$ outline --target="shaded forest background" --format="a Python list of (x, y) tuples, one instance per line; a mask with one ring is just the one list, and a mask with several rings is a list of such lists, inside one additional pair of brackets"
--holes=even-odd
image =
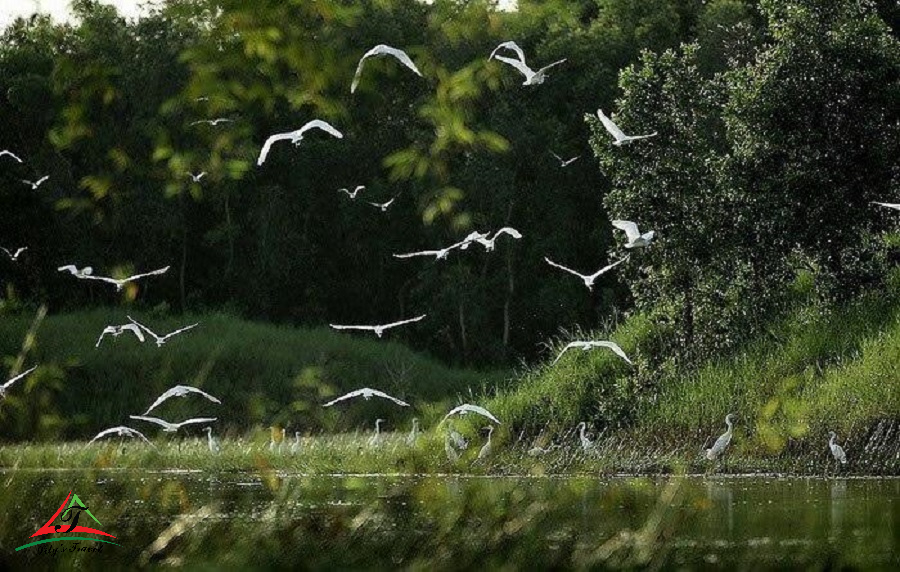
[[(900, 90), (896, 3), (832, 0), (520, 0), (518, 12), (499, 12), (486, 1), (341, 0), (295, 1), (192, 0), (167, 3), (141, 21), (127, 22), (98, 2), (77, 0), (75, 25), (60, 25), (40, 16), (16, 21), (0, 38), (0, 144), (27, 160), (0, 164), (0, 246), (30, 248), (17, 264), (0, 260), (7, 310), (48, 301), (53, 312), (95, 305), (126, 305), (176, 313), (222, 311), (246, 318), (293, 324), (383, 323), (428, 312), (428, 319), (390, 336), (455, 364), (504, 365), (540, 356), (547, 339), (563, 331), (607, 327), (637, 308), (662, 326), (657, 355), (693, 357), (729, 348), (759, 332), (787, 301), (788, 285), (813, 288), (824, 301), (845, 298), (882, 284), (893, 261), (895, 218), (868, 205), (871, 200), (895, 201), (900, 194)], [(599, 282), (593, 292), (543, 263), (544, 256), (588, 273), (623, 255), (609, 219), (627, 218), (658, 232), (657, 244)], [(390, 254), (447, 246), (474, 230), (495, 230), (507, 224), (524, 233), (522, 241), (500, 241), (494, 254), (471, 249), (442, 261), (393, 259)], [(169, 274), (118, 292), (55, 272), (70, 262), (114, 274), (173, 266)], [(292, 130), (315, 118), (328, 120), (346, 135), (342, 140), (309, 135), (299, 148), (277, 146), (263, 167), (254, 166), (259, 147), (270, 133)], [(533, 68), (566, 57), (541, 86), (523, 87), (515, 69), (486, 59), (498, 42), (518, 41)], [(348, 90), (359, 57), (379, 42), (405, 49), (426, 76), (420, 79), (390, 60), (369, 60), (356, 95)], [(645, 144), (616, 148), (591, 116), (600, 107), (629, 131), (661, 133)], [(362, 199), (397, 202), (385, 213), (335, 191), (366, 184)], [(235, 120), (218, 126), (190, 123), (218, 116)], [(563, 169), (550, 152), (581, 159)], [(19, 182), (50, 175), (37, 191)], [(208, 171), (197, 184), (186, 173)]]

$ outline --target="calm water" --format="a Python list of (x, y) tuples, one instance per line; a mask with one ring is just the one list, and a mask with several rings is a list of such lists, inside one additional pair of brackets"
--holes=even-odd
[[(782, 567), (900, 569), (900, 479), (814, 479), (753, 477), (615, 478), (610, 479), (429, 476), (306, 476), (275, 473), (142, 472), (106, 471), (24, 471), (1, 473), (0, 567), (23, 569), (85, 567), (127, 568), (166, 565), (215, 568), (436, 569), (632, 568), (636, 567), (757, 569)], [(101, 545), (101, 553), (48, 554), (34, 547), (15, 552), (56, 510), (72, 489), (103, 525), (89, 524), (116, 536), (119, 546)], [(43, 546), (67, 548), (72, 542), (55, 542)]]

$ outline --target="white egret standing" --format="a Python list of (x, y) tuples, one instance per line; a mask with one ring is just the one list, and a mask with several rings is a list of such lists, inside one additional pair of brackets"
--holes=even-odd
[(835, 443), (836, 435), (832, 430), (829, 434), (829, 446), (834, 459), (842, 464), (846, 464), (847, 462), (846, 455), (844, 449), (839, 445)]
[(367, 400), (374, 396), (380, 397), (392, 401), (401, 406), (409, 406), (409, 404), (401, 400), (391, 396), (381, 391), (369, 388), (363, 388), (348, 393), (333, 400), (323, 405), (323, 407), (329, 407), (341, 401), (357, 397), (362, 397)]
[(423, 77), (421, 73), (414, 63), (404, 51), (384, 44), (379, 44), (367, 51), (360, 59), (351, 84), (351, 93), (354, 93), (358, 85), (365, 62), (367, 58), (377, 56), (392, 56), (408, 68), (419, 76)]
[(182, 397), (191, 394), (198, 394), (215, 403), (221, 404), (221, 401), (217, 398), (197, 388), (183, 385), (176, 385), (159, 396), (143, 415), (148, 415), (152, 410), (171, 397)]
[(733, 424), (734, 414), (729, 413), (725, 418), (725, 422), (727, 426), (727, 431), (716, 440), (712, 447), (706, 450), (705, 455), (708, 460), (716, 460), (724, 451), (730, 443), (733, 433)]
[(616, 262), (606, 266), (591, 275), (585, 275), (555, 262), (546, 257), (544, 258), (547, 263), (552, 266), (558, 268), (581, 278), (587, 288), (591, 291), (596, 280), (605, 273), (614, 268), (628, 259), (630, 255)]
[(331, 328), (338, 330), (363, 330), (372, 331), (380, 338), (383, 334), (385, 330), (410, 323), (417, 322), (425, 318), (427, 314), (424, 314), (414, 318), (402, 320), (388, 324), (367, 326), (369, 325), (345, 325), (329, 324)]
[(211, 453), (216, 454), (220, 453), (220, 446), (218, 441), (212, 434), (212, 428), (208, 426), (204, 429), (207, 433), (208, 439), (208, 447)]
[(622, 230), (626, 233), (627, 241), (624, 248), (640, 248), (648, 246), (655, 235), (655, 231), (651, 231), (641, 234), (635, 222), (623, 220), (613, 220), (612, 225), (616, 228)]
[(407, 445), (411, 446), (415, 445), (418, 438), (419, 430), (419, 422), (418, 418), (413, 418), (412, 423), (412, 428), (406, 440)]
[(593, 446), (593, 442), (587, 437), (586, 432), (586, 427), (587, 425), (585, 421), (579, 423), (578, 427), (579, 431), (579, 437), (582, 448), (584, 452), (588, 452)]
[(479, 461), (484, 459), (490, 455), (492, 451), (492, 434), (494, 430), (494, 426), (492, 425), (487, 427), (488, 431), (487, 441), (480, 450), (476, 460), (480, 460)]
[(154, 417), (130, 415), (129, 418), (133, 419), (154, 423), (163, 427), (163, 431), (168, 432), (175, 432), (182, 427), (190, 424), (214, 422), (218, 418), (194, 418), (183, 421), (179, 423), (171, 423), (159, 418)]
[(385, 420), (380, 418), (376, 420), (375, 431), (368, 441), (368, 445), (371, 447), (378, 445), (380, 441), (380, 426)]
[(557, 363), (564, 353), (568, 350), (574, 348), (580, 348), (585, 352), (598, 347), (604, 347), (611, 350), (629, 364), (634, 365), (618, 344), (611, 341), (574, 341), (566, 345), (554, 361), (552, 365)]
[(155, 339), (157, 346), (160, 347), (165, 344), (168, 339), (191, 329), (199, 325), (199, 323), (195, 323), (178, 329), (163, 336), (158, 335), (142, 324), (127, 315), (127, 317), (131, 322), (139, 327)]
[(19, 163), (23, 163), (22, 159), (12, 152), (8, 150), (3, 150), (1, 151), (0, 152), (0, 157), (7, 156), (8, 156), (15, 160)]
[(291, 454), (294, 455), (300, 450), (301, 444), (301, 432), (296, 430), (294, 434), (295, 438), (291, 446), (290, 451)]
[(277, 141), (288, 140), (296, 146), (299, 146), (303, 139), (304, 134), (309, 130), (314, 128), (319, 129), (339, 139), (343, 139), (343, 134), (327, 122), (316, 119), (307, 123), (299, 129), (294, 131), (276, 134), (270, 136), (265, 141), (257, 161), (257, 165), (260, 166), (264, 163), (272, 145)]
[[(493, 50), (489, 58), (501, 61), (510, 65), (524, 75), (526, 79), (522, 84), (527, 86), (543, 84), (547, 76), (547, 70), (566, 61), (565, 59), (554, 62), (536, 71), (530, 68), (525, 62), (524, 54), (520, 47), (513, 41), (508, 41), (500, 44)], [(517, 59), (497, 55), (496, 52), (501, 49), (508, 49), (516, 53)]]
[(458, 461), (459, 455), (451, 440), (451, 436), (449, 434), (445, 436), (445, 452), (449, 461), (454, 462)]
[(6, 253), (13, 262), (17, 261), (19, 256), (25, 251), (28, 250), (28, 247), (20, 247), (13, 252), (8, 249), (4, 248), (0, 248), (4, 252)]
[(637, 140), (644, 139), (656, 136), (656, 132), (650, 134), (633, 136), (627, 135), (608, 117), (598, 108), (597, 113), (598, 117), (605, 128), (615, 138), (614, 145), (619, 146), (630, 143)]
[(0, 385), (0, 399), (5, 398), (7, 390), (11, 387), (14, 383), (23, 378), (35, 370), (38, 366), (35, 366), (19, 374), (5, 382), (4, 384)]

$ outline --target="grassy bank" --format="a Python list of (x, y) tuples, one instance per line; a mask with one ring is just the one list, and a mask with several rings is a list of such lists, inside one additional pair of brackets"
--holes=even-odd
[[(25, 357), (23, 369), (37, 363), (41, 367), (12, 390), (0, 407), (0, 423), (6, 436), (30, 439), (84, 439), (109, 426), (124, 424), (155, 433), (157, 428), (128, 419), (128, 414), (142, 414), (160, 393), (177, 383), (197, 386), (222, 399), (220, 406), (198, 397), (172, 399), (153, 412), (166, 419), (177, 420), (200, 416), (218, 417), (217, 432), (240, 434), (273, 424), (304, 431), (346, 431), (369, 426), (376, 417), (386, 418), (385, 428), (404, 425), (415, 415), (455, 403), (457, 395), (504, 379), (502, 375), (452, 369), (389, 340), (337, 333), (327, 328), (308, 329), (257, 324), (220, 314), (185, 316), (178, 319), (133, 311), (132, 316), (161, 334), (198, 321), (200, 325), (158, 347), (149, 339), (142, 345), (129, 332), (119, 338), (105, 337), (99, 348), (93, 347), (105, 325), (128, 323), (123, 310), (99, 309), (46, 317), (38, 327)], [(7, 370), (21, 350), (34, 315), (22, 314), (0, 318), (0, 356), (8, 356)], [(365, 386), (377, 387), (411, 403), (413, 407), (401, 408), (379, 399), (355, 400), (324, 410), (320, 405), (336, 395)]]

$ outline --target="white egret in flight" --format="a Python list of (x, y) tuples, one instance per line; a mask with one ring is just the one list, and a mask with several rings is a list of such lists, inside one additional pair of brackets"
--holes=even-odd
[(206, 173), (208, 172), (203, 171), (198, 174), (194, 174), (189, 172), (185, 173), (191, 178), (194, 183), (200, 183), (201, 179), (208, 174)]
[(164, 432), (175, 432), (183, 426), (190, 424), (213, 422), (217, 420), (217, 418), (194, 418), (183, 421), (179, 423), (171, 423), (155, 417), (130, 415), (130, 419), (140, 420), (157, 424), (163, 427)]
[(324, 404), (323, 407), (329, 407), (341, 401), (357, 397), (362, 397), (367, 400), (374, 396), (389, 400), (401, 406), (409, 406), (409, 404), (401, 400), (391, 396), (381, 391), (369, 388), (363, 388), (348, 393)]
[(829, 446), (834, 459), (842, 464), (846, 464), (847, 462), (846, 455), (844, 449), (839, 445), (835, 443), (836, 433), (832, 431), (833, 432), (829, 432)]
[[(489, 59), (496, 59), (512, 66), (525, 76), (525, 80), (522, 84), (526, 86), (542, 84), (545, 80), (547, 76), (547, 70), (566, 61), (565, 59), (554, 62), (536, 71), (530, 68), (525, 62), (524, 54), (520, 47), (513, 41), (507, 41), (498, 45), (492, 52)], [(517, 59), (497, 55), (497, 51), (501, 49), (509, 49), (516, 53)]]
[(36, 181), (32, 181), (23, 179), (20, 179), (21, 182), (31, 186), (32, 190), (37, 190), (39, 186), (43, 184), (47, 180), (49, 179), (49, 176), (45, 176)]
[(545, 256), (545, 261), (550, 265), (570, 273), (582, 279), (586, 287), (591, 291), (596, 280), (601, 276), (618, 265), (622, 263), (630, 257), (626, 256), (618, 261), (602, 268), (596, 272), (590, 275), (585, 275), (555, 262), (546, 257)]
[(112, 326), (112, 325), (105, 327), (95, 345), (95, 348), (98, 348), (103, 338), (108, 334), (110, 334), (114, 337), (118, 337), (126, 331), (130, 331), (138, 338), (141, 343), (145, 341), (144, 335), (138, 325), (131, 323), (133, 324), (126, 324), (118, 326)]
[(619, 345), (611, 341), (574, 341), (566, 345), (554, 361), (555, 365), (566, 351), (573, 348), (580, 348), (585, 352), (598, 347), (604, 347), (611, 350), (629, 364), (634, 365)]
[(8, 150), (3, 150), (1, 151), (0, 152), (0, 157), (7, 156), (8, 156), (15, 160), (19, 163), (23, 163), (22, 159), (12, 152)]
[(102, 431), (87, 443), (92, 444), (96, 440), (111, 434), (115, 434), (121, 437), (138, 437), (148, 444), (153, 445), (141, 432), (125, 426), (117, 426)]
[(729, 413), (726, 417), (725, 420), (728, 430), (717, 439), (711, 448), (706, 450), (705, 455), (708, 460), (716, 460), (724, 451), (730, 443), (733, 433), (733, 422), (734, 414)]
[(0, 385), (0, 399), (5, 398), (6, 392), (14, 383), (23, 378), (35, 370), (38, 366), (35, 366), (21, 373), (5, 382), (4, 384)]
[(134, 275), (121, 279), (117, 279), (109, 277), (93, 275), (91, 267), (87, 267), (80, 271), (73, 265), (69, 265), (57, 268), (60, 271), (68, 271), (78, 278), (83, 279), (96, 280), (106, 282), (114, 285), (117, 291), (121, 291), (124, 285), (142, 278), (151, 276), (164, 274), (169, 270), (169, 266), (149, 272)]
[(427, 314), (424, 314), (417, 317), (381, 325), (345, 325), (329, 324), (333, 329), (340, 330), (363, 330), (372, 331), (380, 338), (383, 334), (385, 330), (410, 323), (417, 322), (425, 318)]
[(300, 145), (306, 132), (313, 128), (321, 130), (339, 139), (343, 139), (343, 134), (328, 123), (324, 121), (316, 119), (304, 124), (299, 130), (271, 135), (264, 143), (257, 161), (257, 165), (260, 166), (264, 163), (272, 145), (276, 142), (284, 140), (290, 141), (296, 146)]
[(199, 323), (195, 323), (178, 329), (163, 336), (158, 335), (142, 324), (138, 322), (131, 317), (127, 316), (129, 320), (155, 339), (157, 346), (160, 347), (165, 344), (168, 339), (169, 338), (189, 330), (199, 325)]
[(194, 121), (189, 124), (191, 126), (201, 124), (207, 124), (212, 126), (216, 126), (222, 123), (230, 123), (235, 121), (229, 118), (216, 118), (214, 119), (206, 119)]
[(627, 242), (624, 246), (629, 249), (634, 248), (640, 248), (648, 246), (655, 235), (655, 231), (651, 231), (641, 234), (636, 223), (625, 220), (613, 220), (612, 225), (616, 228), (622, 230), (626, 233)]
[(655, 132), (650, 134), (633, 136), (627, 135), (608, 117), (598, 108), (597, 113), (598, 117), (603, 125), (610, 134), (615, 138), (614, 145), (619, 146), (638, 140), (656, 136), (659, 133)]
[(479, 406), (468, 404), (463, 404), (454, 408), (442, 419), (441, 424), (454, 414), (459, 414), (461, 415), (469, 413), (475, 413), (483, 416), (498, 424), (502, 424), (495, 416), (486, 409)]
[(396, 197), (395, 197), (384, 203), (365, 201), (369, 204), (378, 208), (383, 212), (386, 212), (387, 210), (392, 204), (395, 201)]
[(17, 249), (13, 252), (8, 249), (0, 247), (0, 251), (1, 250), (6, 253), (13, 262), (17, 261), (19, 256), (25, 251), (28, 250), (28, 247), (21, 247)]
[(365, 62), (367, 58), (375, 56), (382, 56), (389, 55), (395, 58), (408, 68), (422, 78), (422, 74), (406, 53), (402, 50), (383, 44), (379, 44), (374, 47), (364, 54), (359, 61), (354, 77), (351, 84), (351, 93), (354, 93), (358, 85)]
[(487, 233), (482, 236), (474, 237), (477, 233), (473, 233), (469, 235), (476, 242), (484, 246), (487, 252), (493, 252), (495, 245), (495, 241), (502, 235), (506, 234), (517, 240), (522, 238), (522, 233), (511, 227), (503, 227), (495, 233), (492, 238), (488, 239), (488, 234)]
[(158, 397), (150, 407), (145, 411), (143, 415), (148, 415), (152, 410), (171, 397), (182, 397), (193, 393), (200, 395), (213, 402), (221, 405), (221, 401), (217, 398), (197, 388), (183, 385), (177, 385), (168, 390)]
[(560, 166), (564, 168), (571, 164), (580, 158), (580, 156), (576, 156), (572, 158), (568, 159), (563, 159), (552, 151), (551, 150), (551, 154), (560, 162)]
[(338, 192), (343, 192), (347, 194), (351, 199), (355, 199), (358, 193), (366, 189), (365, 185), (359, 185), (352, 191), (346, 188), (342, 188), (338, 189)]

